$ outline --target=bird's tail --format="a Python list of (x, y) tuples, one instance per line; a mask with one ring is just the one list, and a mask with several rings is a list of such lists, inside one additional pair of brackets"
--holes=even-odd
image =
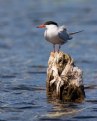
[(79, 31), (70, 33), (68, 34), (71, 35), (76, 34), (84, 31), (85, 30), (83, 30)]

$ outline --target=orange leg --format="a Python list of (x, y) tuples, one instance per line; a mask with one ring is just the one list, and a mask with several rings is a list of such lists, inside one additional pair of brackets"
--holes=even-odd
[(59, 53), (61, 46), (59, 43), (58, 53)]

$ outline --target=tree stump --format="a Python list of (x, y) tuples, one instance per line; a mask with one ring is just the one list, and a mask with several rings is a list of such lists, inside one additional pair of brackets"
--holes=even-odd
[(74, 61), (68, 54), (61, 52), (57, 53), (59, 52), (51, 52), (48, 63), (47, 74), (46, 87), (47, 85), (47, 95), (49, 99), (58, 99), (63, 101), (76, 102), (82, 102), (84, 100), (85, 96), (83, 81), (82, 76), (82, 70), (77, 67), (74, 65)]

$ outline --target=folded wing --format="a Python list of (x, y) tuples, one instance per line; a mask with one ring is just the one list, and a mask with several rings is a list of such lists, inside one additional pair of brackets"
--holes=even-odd
[(65, 26), (60, 26), (59, 29), (58, 33), (59, 37), (60, 38), (65, 41), (72, 39), (72, 38), (67, 32), (67, 30)]

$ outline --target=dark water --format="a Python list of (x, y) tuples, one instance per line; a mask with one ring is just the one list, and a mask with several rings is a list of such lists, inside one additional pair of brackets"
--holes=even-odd
[[(41, 120), (48, 121), (65, 121), (63, 120), (70, 121), (97, 121), (97, 0), (0, 0), (0, 121), (43, 121)], [(60, 24), (66, 24), (70, 32), (80, 30), (84, 30), (84, 32), (79, 34), (75, 36), (73, 40), (70, 41), (65, 45), (62, 48), (63, 51), (68, 53), (75, 59), (76, 65), (80, 67), (83, 71), (83, 76), (85, 88), (86, 98), (84, 102), (80, 104), (70, 103), (63, 103), (65, 104), (54, 102), (48, 102), (46, 95), (45, 85), (46, 81), (46, 73), (47, 63), (49, 55), (52, 50), (52, 45), (44, 41), (43, 34), (44, 30), (36, 29), (36, 26), (43, 22), (48, 20), (52, 20), (56, 21)]]

